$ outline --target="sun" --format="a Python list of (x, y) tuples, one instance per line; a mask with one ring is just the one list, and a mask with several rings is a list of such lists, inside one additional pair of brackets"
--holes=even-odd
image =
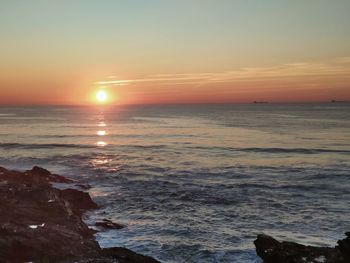
[(103, 90), (99, 90), (96, 94), (96, 98), (98, 102), (103, 103), (107, 101), (108, 97), (108, 96), (107, 92)]

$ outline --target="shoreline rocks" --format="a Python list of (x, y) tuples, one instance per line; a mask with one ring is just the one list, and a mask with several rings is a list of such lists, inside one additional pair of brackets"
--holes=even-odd
[(329, 247), (323, 247), (307, 246), (292, 242), (280, 242), (270, 236), (262, 234), (258, 235), (256, 240), (254, 242), (256, 249), (257, 255), (263, 259), (265, 263), (350, 263), (350, 232), (346, 232), (346, 238), (338, 241), (338, 245), (333, 248)]
[(115, 248), (101, 249), (93, 234), (95, 231), (90, 229), (82, 220), (81, 216), (86, 210), (98, 208), (91, 198), (88, 193), (73, 189), (67, 189), (61, 190), (53, 187), (50, 183), (73, 183), (74, 181), (59, 175), (55, 175), (42, 168), (35, 166), (31, 170), (23, 172), (11, 171), (0, 167), (0, 261), (2, 262), (85, 262), (152, 263), (160, 262), (150, 257), (141, 255), (125, 248)]

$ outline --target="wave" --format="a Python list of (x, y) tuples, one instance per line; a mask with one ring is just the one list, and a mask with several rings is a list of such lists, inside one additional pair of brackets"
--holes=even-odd
[(91, 145), (71, 144), (31, 144), (11, 143), (0, 143), (0, 148), (9, 149), (15, 148), (28, 149), (40, 149), (59, 148), (91, 148), (95, 147)]
[(334, 149), (329, 149), (313, 148), (307, 149), (309, 148), (279, 148), (275, 147), (271, 148), (265, 148), (253, 147), (243, 148), (221, 147), (201, 147), (199, 146), (192, 147), (194, 146), (188, 148), (192, 148), (206, 150), (216, 150), (231, 151), (238, 152), (236, 151), (242, 152), (263, 153), (285, 153), (306, 154), (310, 154), (331, 153), (350, 153), (350, 150)]
[[(30, 144), (22, 143), (0, 143), (0, 148), (7, 149), (12, 149), (16, 148), (23, 149), (40, 149), (61, 148), (96, 148), (95, 144), (90, 145), (84, 144), (78, 144), (56, 143), (47, 143), (49, 144), (41, 143), (34, 143)], [(135, 144), (129, 145), (123, 145), (109, 144), (105, 146), (117, 146), (120, 148), (131, 148), (143, 150), (156, 150), (163, 149), (169, 147), (166, 145), (133, 145)]]
[[(265, 148), (253, 147), (243, 148), (221, 147), (213, 147), (191, 146), (185, 147), (196, 150), (205, 150), (209, 152), (213, 151), (222, 151), (254, 153), (287, 154), (314, 154), (331, 153), (335, 153), (350, 154), (350, 150), (342, 149), (338, 149), (306, 148)], [(38, 149), (61, 148), (95, 148), (95, 145), (78, 144), (60, 143), (21, 143), (0, 143), (0, 148), (7, 149), (19, 148), (24, 149)], [(137, 145), (134, 144), (130, 145), (117, 145), (118, 147), (139, 149), (150, 150), (154, 149), (158, 150), (160, 149), (171, 148), (171, 146), (166, 145), (162, 144), (158, 145)], [(110, 146), (114, 146), (111, 143)]]
[(12, 113), (0, 113), (0, 118), (4, 117), (5, 115), (5, 117), (12, 116), (16, 116), (16, 114)]
[(277, 153), (297, 153), (308, 154), (327, 153), (350, 153), (350, 150), (345, 150), (327, 149), (313, 148), (309, 149), (303, 148), (244, 148), (243, 151), (250, 152), (258, 152)]
[(161, 145), (120, 145), (123, 147), (129, 147), (137, 149), (156, 149), (154, 150), (164, 149), (168, 147), (169, 146), (165, 145), (159, 144)]

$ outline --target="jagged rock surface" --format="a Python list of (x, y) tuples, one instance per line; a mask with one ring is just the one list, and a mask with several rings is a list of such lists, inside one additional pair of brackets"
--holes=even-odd
[(0, 256), (1, 262), (102, 262), (135, 263), (157, 263), (158, 261), (150, 257), (141, 255), (124, 248), (101, 249), (93, 235), (94, 231), (89, 229), (87, 225), (82, 221), (81, 216), (86, 209), (96, 209), (97, 205), (92, 201), (88, 193), (72, 189), (59, 190), (51, 186), (50, 182), (69, 183), (74, 182), (62, 176), (52, 174), (43, 168), (37, 167), (25, 172), (10, 171), (0, 167)]
[(257, 255), (263, 259), (265, 263), (350, 263), (350, 233), (346, 232), (347, 238), (346, 238), (337, 242), (340, 245), (333, 248), (329, 247), (321, 247), (307, 246), (292, 242), (280, 242), (270, 236), (262, 234), (258, 236), (254, 243), (256, 247)]

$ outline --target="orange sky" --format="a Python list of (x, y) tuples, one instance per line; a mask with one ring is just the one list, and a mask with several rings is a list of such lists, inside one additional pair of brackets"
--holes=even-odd
[(144, 2), (134, 0), (121, 2), (77, 1), (63, 1), (52, 3), (41, 1), (10, 1), (0, 4), (0, 32), (1, 36), (0, 57), (0, 105), (15, 104), (48, 104), (73, 105), (96, 103), (95, 92), (102, 88), (109, 93), (109, 103), (124, 104), (204, 103), (268, 101), (275, 102), (306, 102), (338, 100), (350, 100), (350, 22), (347, 11), (350, 7), (350, 1), (318, 1), (317, 7), (313, 1), (291, 1), (287, 3), (272, 0), (260, 1), (220, 1), (202, 0), (199, 8), (197, 0), (171, 2), (155, 0)]

